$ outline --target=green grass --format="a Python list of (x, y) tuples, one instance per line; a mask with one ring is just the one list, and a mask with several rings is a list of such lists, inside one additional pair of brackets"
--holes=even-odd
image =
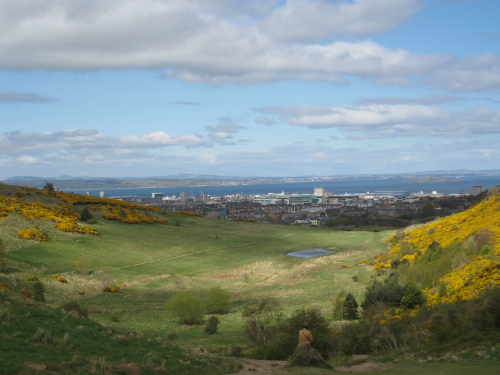
[[(77, 299), (82, 305), (90, 309), (92, 318), (107, 325), (112, 314), (119, 314), (120, 322), (112, 323), (121, 329), (137, 330), (151, 335), (179, 331), (177, 343), (188, 346), (205, 345), (212, 348), (232, 344), (247, 345), (242, 332), (241, 312), (245, 306), (258, 302), (261, 298), (272, 297), (279, 300), (287, 314), (298, 308), (315, 307), (330, 315), (333, 297), (341, 290), (352, 292), (359, 300), (373, 272), (370, 266), (357, 264), (363, 258), (370, 258), (386, 249), (385, 239), (390, 233), (378, 232), (343, 232), (325, 228), (324, 229), (225, 221), (165, 213), (170, 225), (128, 225), (100, 219), (94, 227), (100, 232), (99, 236), (64, 233), (51, 229), (51, 223), (39, 222), (35, 223), (52, 238), (49, 242), (40, 243), (19, 239), (11, 233), (25, 220), (12, 215), (0, 222), (0, 235), (8, 237), (6, 257), (8, 261), (22, 266), (25, 276), (36, 274), (45, 285), (47, 304), (54, 306), (71, 299)], [(165, 310), (165, 303), (172, 294), (181, 289), (201, 294), (217, 285), (231, 292), (234, 303), (231, 312), (221, 317), (220, 334), (207, 336), (200, 327), (181, 327)], [(285, 256), (289, 252), (317, 247), (326, 247), (336, 250), (336, 254), (306, 260)], [(101, 293), (106, 284), (122, 285), (122, 293)], [(53, 274), (63, 275), (70, 283), (62, 284), (51, 278)], [(87, 277), (78, 272), (83, 263), (92, 272)], [(354, 274), (360, 280), (356, 283), (351, 280)], [(176, 220), (182, 221), (179, 227), (174, 225)], [(77, 295), (84, 290), (85, 296)], [(345, 263), (350, 268), (341, 268)]]
[(212, 355), (191, 353), (171, 344), (164, 334), (149, 338), (137, 332), (122, 331), (110, 325), (105, 326), (89, 320), (77, 318), (35, 302), (21, 301), (7, 293), (2, 291), (0, 310), (8, 312), (8, 319), (3, 318), (0, 324), (0, 373), (5, 374), (31, 374), (30, 365), (46, 365), (46, 370), (54, 373), (77, 374), (90, 374), (101, 373), (105, 370), (118, 372), (125, 366), (132, 366), (140, 370), (140, 374), (164, 374), (169, 373), (190, 374), (211, 374), (232, 373), (236, 368), (236, 363), (229, 361), (223, 361)]

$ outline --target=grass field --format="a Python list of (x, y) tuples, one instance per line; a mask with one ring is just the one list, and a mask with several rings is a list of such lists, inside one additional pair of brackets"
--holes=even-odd
[[(77, 300), (81, 305), (89, 308), (93, 319), (119, 330), (135, 330), (152, 335), (177, 331), (177, 343), (188, 347), (226, 348), (231, 344), (246, 345), (242, 329), (241, 313), (244, 307), (266, 297), (278, 298), (287, 314), (298, 308), (316, 307), (326, 314), (331, 312), (333, 298), (340, 291), (352, 292), (359, 301), (367, 284), (374, 273), (371, 266), (358, 264), (361, 259), (370, 258), (386, 249), (385, 241), (390, 232), (342, 232), (330, 229), (224, 221), (164, 213), (171, 225), (128, 225), (101, 220), (94, 227), (100, 232), (99, 236), (66, 233), (53, 230), (47, 222), (35, 223), (51, 237), (50, 241), (40, 243), (19, 239), (14, 234), (24, 219), (11, 215), (0, 222), (0, 232), (7, 250), (6, 257), (20, 271), (24, 279), (34, 273), (46, 286), (48, 304), (55, 306), (69, 300)], [(206, 335), (200, 326), (181, 326), (165, 310), (165, 302), (178, 290), (188, 290), (202, 295), (215, 285), (230, 291), (233, 301), (231, 312), (220, 317), (220, 329), (217, 335)], [(306, 260), (285, 256), (289, 252), (318, 247), (323, 247), (334, 250), (334, 254)], [(112, 284), (121, 286), (122, 293), (102, 293), (102, 288)], [(51, 276), (56, 274), (65, 277), (69, 282), (64, 285)], [(176, 220), (180, 220), (180, 226), (172, 225)], [(353, 282), (353, 276), (357, 276), (358, 282)]]

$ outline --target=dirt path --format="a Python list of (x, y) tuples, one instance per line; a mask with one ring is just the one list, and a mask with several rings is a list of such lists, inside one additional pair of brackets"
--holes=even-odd
[[(248, 375), (252, 374), (269, 375), (284, 375), (290, 373), (284, 369), (287, 365), (287, 361), (262, 360), (248, 359), (241, 359), (240, 362), (244, 367), (237, 373), (232, 375)], [(382, 367), (382, 364), (368, 360), (365, 362), (350, 366), (337, 366), (332, 369), (332, 371), (349, 373), (366, 372), (378, 369)], [(315, 375), (317, 372), (325, 373), (325, 369), (319, 369), (312, 367), (310, 368), (302, 368), (304, 371), (300, 373)]]
[(243, 367), (236, 375), (262, 374), (267, 375), (281, 375), (287, 373), (282, 369), (287, 365), (287, 361), (260, 360), (250, 359), (242, 359), (241, 363)]

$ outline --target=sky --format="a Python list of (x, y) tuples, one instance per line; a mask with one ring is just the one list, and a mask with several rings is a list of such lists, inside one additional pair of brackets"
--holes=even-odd
[(485, 170), (500, 168), (500, 0), (22, 0), (0, 0), (0, 180), (15, 176), (132, 177), (168, 176), (180, 173), (254, 177), (317, 176), (360, 174), (385, 174), (458, 169)]

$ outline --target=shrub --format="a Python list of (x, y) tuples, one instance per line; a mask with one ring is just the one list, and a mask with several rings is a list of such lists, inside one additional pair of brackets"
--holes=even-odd
[(44, 293), (45, 290), (43, 284), (41, 283), (42, 282), (36, 281), (33, 287), (34, 297), (33, 297), (35, 301), (41, 302), (45, 302), (45, 298)]
[(61, 307), (59, 308), (68, 313), (72, 312), (76, 313), (79, 317), (84, 318), (88, 318), (89, 312), (90, 311), (86, 308), (82, 308), (77, 301), (69, 301), (60, 306)]
[(187, 291), (181, 291), (176, 293), (167, 301), (166, 308), (168, 311), (177, 317), (180, 323), (188, 324), (190, 325), (199, 324), (203, 321), (204, 311), (202, 298)]
[(373, 282), (368, 288), (365, 295), (365, 299), (361, 305), (364, 310), (368, 309), (370, 305), (374, 305), (378, 303), (383, 303), (389, 307), (398, 307), (404, 295), (405, 288), (398, 283), (396, 277), (389, 277), (382, 283), (378, 281)]
[(65, 277), (59, 276), (57, 277), (57, 281), (58, 281), (62, 283), (68, 283), (67, 279), (63, 278)]
[(219, 326), (220, 320), (214, 315), (212, 315), (208, 320), (204, 330), (207, 334), (213, 334), (217, 333), (218, 329), (218, 324)]
[(231, 304), (231, 298), (229, 292), (219, 287), (215, 287), (210, 289), (206, 296), (206, 309), (208, 313), (217, 314), (223, 314), (228, 312)]
[(25, 239), (29, 239), (39, 241), (48, 241), (48, 237), (43, 234), (39, 229), (33, 228), (26, 228), (18, 231), (18, 236)]
[(33, 293), (27, 290), (22, 290), (21, 293), (22, 293), (22, 297), (28, 299), (33, 299)]
[(80, 220), (84, 222), (88, 222), (89, 220), (93, 218), (93, 217), (88, 207), (85, 207), (82, 211), (80, 215)]
[(425, 295), (418, 287), (413, 284), (408, 284), (406, 287), (400, 304), (402, 308), (407, 309), (413, 309), (425, 303), (426, 300)]
[(104, 288), (103, 289), (102, 291), (106, 293), (106, 292), (113, 293), (121, 293), (121, 291), (118, 287), (108, 286)]

